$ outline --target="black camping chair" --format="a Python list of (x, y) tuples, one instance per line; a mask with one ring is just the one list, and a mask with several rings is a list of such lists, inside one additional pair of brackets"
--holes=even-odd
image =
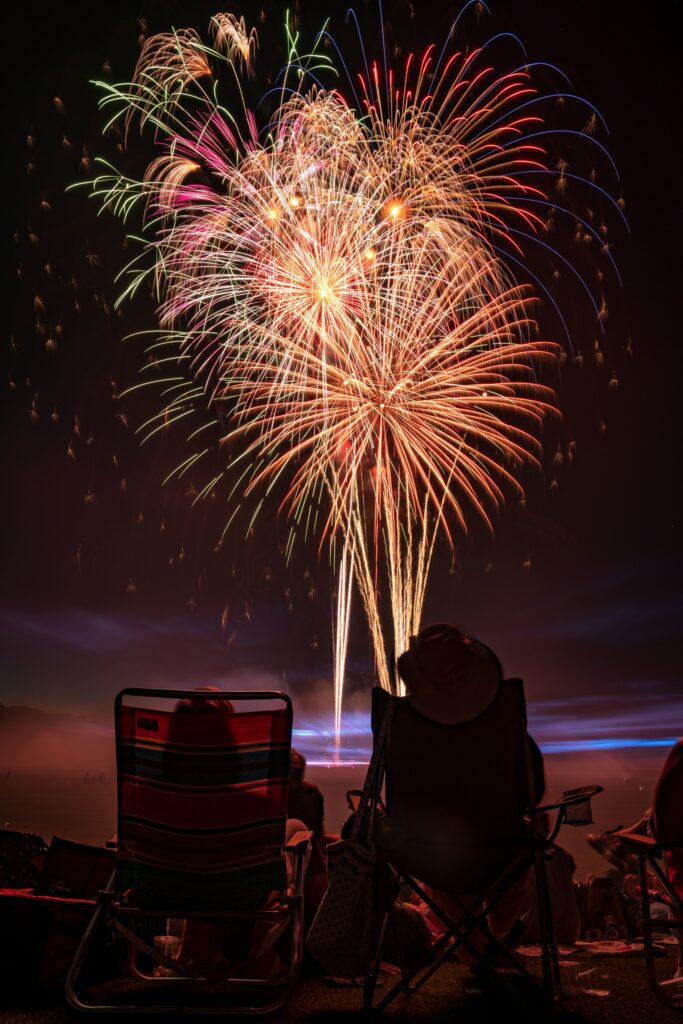
[[(394, 850), (378, 834), (378, 852), (396, 878), (395, 890), (407, 883), (447, 928), (422, 961), (409, 970), (401, 966), (401, 979), (374, 1005), (374, 996), (387, 928), (396, 926), (392, 906), (387, 906), (375, 955), (364, 985), (364, 1008), (383, 1010), (402, 992), (407, 995), (418, 990), (459, 946), (469, 950), (486, 973), (526, 1008), (539, 999), (552, 1006), (559, 981), (558, 951), (554, 936), (545, 862), (562, 823), (582, 825), (591, 823), (590, 798), (602, 790), (598, 785), (566, 792), (557, 802), (535, 807), (543, 789), (541, 757), (526, 731), (526, 710), (522, 680), (512, 678), (501, 683), (493, 703), (479, 717), (458, 725), (443, 725), (421, 716), (403, 698), (389, 698), (381, 691), (375, 691), (373, 729), (390, 699), (395, 701), (386, 755), (386, 812), (398, 836), (409, 836), (408, 842)], [(536, 868), (543, 969), (542, 986), (490, 931), (486, 916), (533, 864)], [(451, 920), (425, 890), (424, 884), (455, 894), (466, 894), (470, 902)], [(490, 961), (491, 952), (497, 955), (527, 981), (531, 997), (524, 997)], [(438, 822), (439, 833), (452, 835), (452, 845), (437, 847), (429, 844), (430, 822)], [(543, 836), (537, 823), (540, 813), (557, 811), (556, 823), (549, 835)], [(479, 952), (471, 941), (476, 929), (487, 938), (489, 954)], [(484, 841), (495, 819), (496, 842), (488, 847)]]
[(649, 871), (656, 876), (663, 892), (668, 896), (673, 915), (668, 921), (657, 920), (657, 930), (683, 927), (683, 902), (672, 885), (667, 873), (665, 864), (668, 854), (675, 852), (683, 857), (683, 741), (679, 741), (670, 753), (663, 767), (654, 791), (650, 821), (651, 835), (641, 834), (628, 829), (614, 832), (612, 837), (620, 839), (621, 851), (638, 856), (640, 869), (640, 890), (646, 970), (650, 986), (662, 1002), (669, 1003), (666, 987), (658, 979), (656, 974), (652, 919), (650, 915)]

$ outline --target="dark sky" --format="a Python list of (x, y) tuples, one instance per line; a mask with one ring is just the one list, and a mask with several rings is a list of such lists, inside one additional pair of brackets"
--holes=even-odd
[[(133, 3), (53, 6), (38, 16), (30, 4), (17, 8), (5, 39), (8, 107), (3, 134), (8, 253), (2, 376), (3, 544), (0, 602), (0, 702), (104, 717), (120, 685), (258, 681), (280, 684), (281, 676), (309, 708), (330, 707), (330, 583), (323, 558), (301, 547), (289, 568), (283, 562), (277, 528), (218, 543), (226, 513), (222, 495), (191, 508), (201, 478), (160, 486), (184, 449), (173, 434), (141, 448), (134, 431), (155, 408), (155, 398), (119, 399), (118, 394), (135, 380), (142, 346), (122, 336), (154, 325), (152, 305), (143, 299), (117, 313), (115, 275), (126, 260), (123, 230), (79, 189), (65, 194), (65, 186), (88, 177), (90, 159), (116, 150), (98, 134), (103, 121), (90, 78), (127, 79), (133, 72), (142, 17), (151, 32), (192, 25), (204, 33), (215, 4)], [(683, 709), (679, 664), (681, 549), (678, 492), (680, 429), (675, 393), (680, 375), (679, 318), (681, 211), (679, 172), (674, 152), (681, 97), (674, 50), (677, 4), (635, 5), (586, 1), (564, 3), (494, 3), (492, 19), (468, 17), (466, 38), (480, 42), (498, 30), (518, 33), (531, 60), (549, 60), (571, 76), (573, 90), (599, 107), (611, 131), (600, 135), (620, 169), (621, 184), (601, 164), (597, 179), (625, 202), (630, 234), (609, 214), (610, 240), (625, 286), (604, 282), (609, 308), (604, 337), (567, 273), (555, 289), (571, 324), (573, 347), (562, 370), (559, 398), (565, 421), (549, 439), (545, 473), (529, 477), (527, 505), (510, 504), (497, 521), (495, 541), (476, 528), (455, 554), (439, 549), (424, 618), (458, 622), (497, 649), (508, 673), (524, 676), (534, 713), (549, 735), (566, 734), (650, 738), (679, 735)], [(445, 5), (415, 1), (416, 21), (411, 23), (409, 4), (386, 1), (389, 36), (406, 49), (441, 39), (449, 20)], [(357, 600), (351, 642), (351, 690), (364, 695), (372, 678), (367, 641)], [(583, 128), (587, 111), (569, 102), (547, 114), (551, 125)], [(261, 64), (281, 22), (280, 8), (266, 2)], [(360, 5), (369, 53), (377, 53), (377, 21), (372, 5)], [(320, 4), (302, 3), (302, 28), (311, 38), (319, 25)], [(553, 268), (536, 255), (534, 267), (548, 281)], [(346, 38), (342, 19), (332, 20), (332, 32)], [(602, 363), (594, 357), (595, 337), (600, 337)]]

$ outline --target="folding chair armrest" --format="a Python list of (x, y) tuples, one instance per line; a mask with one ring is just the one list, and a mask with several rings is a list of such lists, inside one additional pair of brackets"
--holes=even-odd
[(529, 809), (527, 813), (532, 814), (539, 814), (548, 811), (557, 810), (585, 803), (590, 800), (594, 796), (604, 791), (604, 787), (597, 785), (591, 785), (566, 791), (558, 800), (552, 803)]
[[(554, 802), (527, 809), (526, 814), (533, 820), (536, 816), (550, 812), (557, 812), (555, 824), (551, 832), (546, 838), (546, 849), (554, 842), (563, 824), (576, 826), (589, 824), (593, 823), (591, 800), (594, 796), (604, 791), (600, 785), (590, 785), (565, 791), (559, 799)], [(536, 835), (537, 840), (541, 837)]]
[(661, 850), (659, 845), (653, 837), (633, 832), (627, 829), (618, 831), (612, 833), (612, 836), (618, 837), (621, 842), (625, 844), (629, 852), (635, 854), (640, 857), (646, 857), (650, 855), (657, 857), (661, 856)]
[(301, 855), (306, 852), (306, 848), (312, 844), (313, 833), (309, 830), (299, 830), (292, 835), (287, 843), (283, 848), (284, 851), (295, 853)]
[(304, 877), (310, 856), (312, 847), (313, 832), (306, 830), (299, 830), (291, 836), (289, 841), (282, 849), (284, 855), (294, 856), (296, 863), (294, 880), (289, 889), (290, 894), (296, 897), (302, 897)]

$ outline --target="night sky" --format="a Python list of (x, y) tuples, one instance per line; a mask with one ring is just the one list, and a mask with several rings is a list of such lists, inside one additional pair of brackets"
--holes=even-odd
[[(157, 407), (156, 396), (119, 398), (136, 379), (143, 345), (123, 335), (154, 327), (153, 304), (144, 296), (117, 312), (115, 275), (130, 256), (121, 226), (71, 183), (90, 178), (95, 156), (116, 157), (116, 139), (102, 140), (96, 92), (89, 79), (126, 80), (133, 74), (140, 33), (193, 25), (203, 34), (216, 4), (141, 2), (54, 7), (37, 17), (29, 4), (14, 10), (12, 31), (5, 34), (4, 200), (8, 254), (4, 309), (2, 397), (3, 516), (0, 609), (0, 703), (107, 720), (114, 695), (123, 685), (281, 685), (284, 678), (303, 717), (331, 709), (330, 582), (325, 556), (302, 544), (287, 567), (280, 552), (283, 530), (270, 524), (246, 538), (237, 532), (218, 543), (226, 517), (224, 493), (190, 507), (205, 478), (191, 474), (162, 488), (163, 479), (186, 452), (180, 435), (169, 434), (141, 447), (135, 430)], [(598, 160), (598, 182), (624, 200), (630, 233), (606, 212), (610, 243), (625, 286), (607, 276), (602, 288), (609, 309), (604, 335), (568, 272), (549, 286), (567, 313), (573, 340), (558, 381), (563, 424), (548, 433), (545, 472), (528, 475), (526, 505), (512, 502), (497, 519), (495, 540), (477, 527), (452, 556), (445, 546), (438, 551), (423, 621), (451, 620), (497, 649), (507, 673), (524, 677), (537, 734), (545, 741), (666, 738), (679, 735), (683, 718), (679, 646), (681, 558), (678, 486), (681, 435), (674, 394), (678, 382), (681, 209), (679, 171), (674, 152), (681, 101), (673, 27), (677, 4), (635, 5), (582, 1), (493, 3), (493, 16), (467, 18), (466, 40), (481, 41), (498, 30), (518, 33), (531, 60), (551, 61), (571, 77), (573, 90), (599, 107), (611, 131), (597, 135), (616, 161), (621, 182)], [(442, 37), (450, 19), (445, 5), (415, 2), (416, 21), (411, 23), (409, 4), (386, 1), (388, 33), (404, 50)], [(351, 638), (349, 708), (364, 708), (373, 673), (359, 599)], [(260, 65), (280, 66), (275, 49), (282, 9), (266, 2)], [(582, 129), (587, 109), (569, 102), (547, 115), (552, 126)], [(377, 19), (372, 5), (360, 5), (369, 53), (378, 53)], [(320, 4), (301, 4), (301, 28), (311, 39), (320, 23)], [(554, 266), (537, 255), (533, 267), (549, 283)], [(579, 260), (590, 282), (598, 262), (582, 253)], [(551, 338), (558, 325), (542, 308), (541, 327)], [(585, 172), (593, 166), (578, 149), (570, 159)], [(342, 15), (330, 29), (346, 39)], [(242, 5), (249, 22), (261, 7)]]

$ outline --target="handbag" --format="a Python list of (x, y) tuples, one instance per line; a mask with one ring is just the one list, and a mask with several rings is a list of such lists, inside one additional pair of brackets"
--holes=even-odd
[(327, 846), (328, 886), (311, 926), (307, 940), (307, 948), (327, 976), (339, 978), (361, 978), (367, 973), (378, 936), (381, 916), (374, 908), (374, 895), (377, 861), (372, 835), (375, 812), (383, 784), (387, 738), (393, 702), (389, 702), (369, 766), (350, 838)]
[(35, 886), (39, 873), (39, 865), (35, 862), (48, 850), (41, 836), (33, 834), (0, 829), (0, 888), (25, 888)]

